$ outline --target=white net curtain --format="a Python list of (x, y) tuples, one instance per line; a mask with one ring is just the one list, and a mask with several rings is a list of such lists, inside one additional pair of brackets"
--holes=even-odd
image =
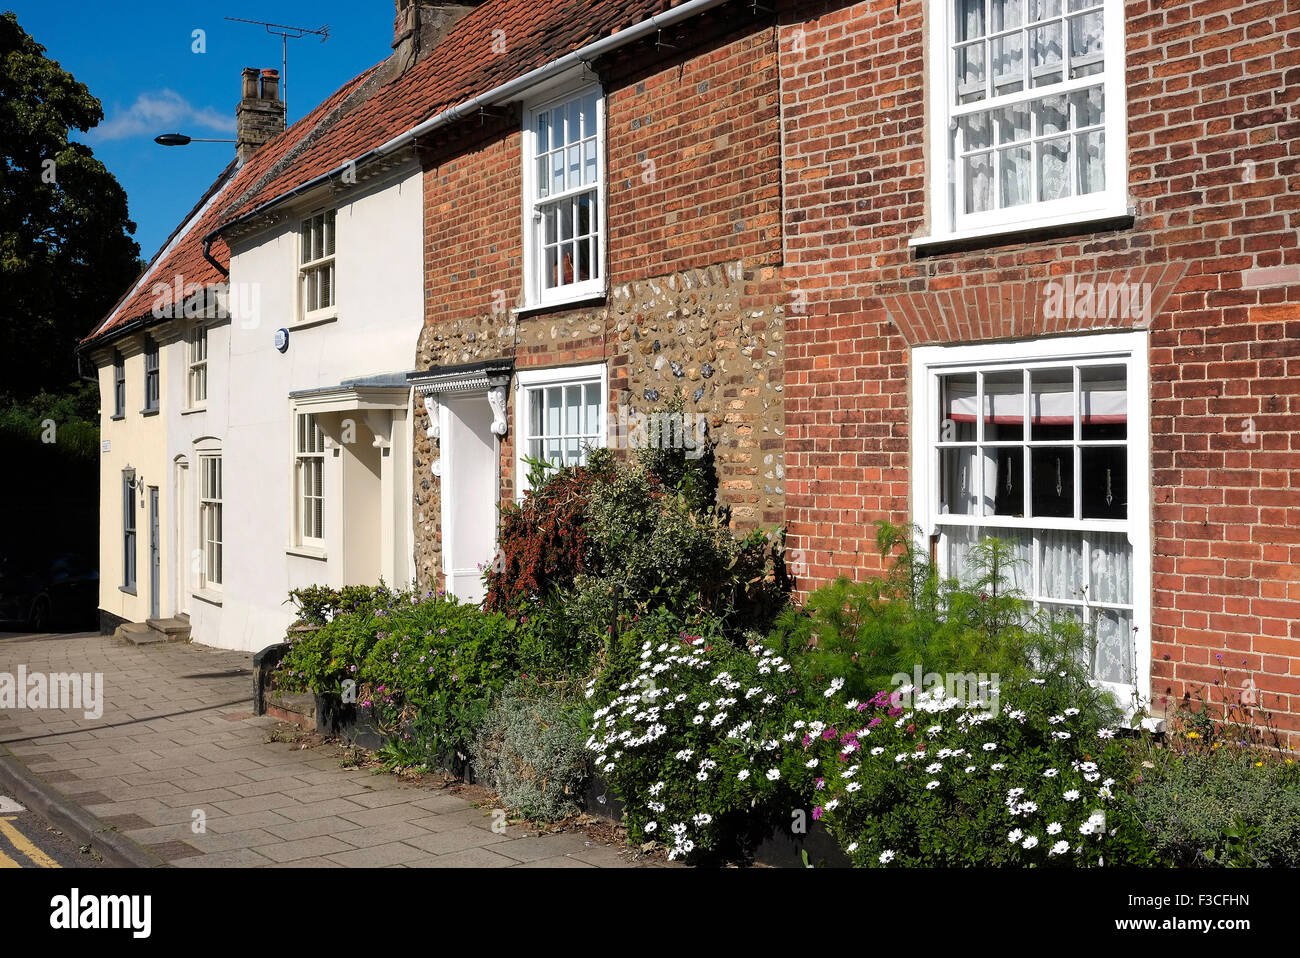
[[(956, 70), (957, 151), (965, 200), (963, 213), (974, 214), (1105, 191), (1105, 103), (1101, 77), (1104, 67), (1103, 3), (1098, 0), (956, 0), (956, 28), (953, 53)], [(1074, 81), (1096, 76), (1096, 85), (1081, 85)]]

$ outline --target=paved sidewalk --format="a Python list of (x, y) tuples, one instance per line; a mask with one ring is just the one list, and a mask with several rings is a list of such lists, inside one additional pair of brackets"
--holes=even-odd
[[(251, 715), (251, 655), (177, 643), (136, 648), (96, 634), (0, 637), (0, 672), (16, 673), (23, 664), (29, 673), (103, 673), (103, 717), (88, 721), (80, 710), (0, 710), (0, 742), (50, 785), (163, 860), (178, 867), (267, 866), (352, 867), (612, 867), (629, 865), (627, 852), (578, 832), (538, 835), (515, 826), (494, 833), (492, 813), (444, 790), (410, 785), (388, 775), (340, 767), (338, 758), (268, 739), (276, 720)], [(197, 811), (206, 820), (203, 834), (193, 831)]]

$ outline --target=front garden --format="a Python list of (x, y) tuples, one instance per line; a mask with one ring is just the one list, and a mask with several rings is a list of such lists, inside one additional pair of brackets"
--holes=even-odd
[[(1295, 866), (1300, 864), (1300, 770), (1272, 733), (1267, 715), (1227, 693), (1230, 681), (1167, 709), (1164, 733), (1141, 732), (1087, 679), (1092, 639), (1076, 622), (1034, 613), (1007, 584), (1008, 550), (992, 539), (974, 549), (962, 583), (941, 578), (906, 530), (879, 526), (886, 572), (865, 582), (834, 582), (794, 605), (780, 543), (760, 533), (738, 538), (715, 501), (710, 460), (652, 448), (624, 461), (597, 449), (586, 466), (546, 475), (538, 464), (529, 496), (503, 509), (499, 557), (485, 573), (487, 596), (481, 610), (444, 595), (365, 588), (300, 590), (292, 596), (306, 625), (275, 673), (277, 687), (337, 700), (346, 693), (389, 740), (381, 755), (391, 767), (472, 769), (512, 810), (535, 821), (560, 821), (582, 811), (587, 799), (621, 804), (629, 841), (660, 844), (671, 858), (694, 863), (745, 862), (773, 831), (826, 829), (855, 866)], [(965, 688), (900, 683), (894, 677), (917, 673), (970, 678)]]

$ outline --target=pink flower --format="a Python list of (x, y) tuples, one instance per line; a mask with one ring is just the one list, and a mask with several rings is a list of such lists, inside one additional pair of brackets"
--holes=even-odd
[(820, 820), (823, 815), (823, 811), (822, 807), (818, 806), (813, 808), (812, 816), (814, 820)]

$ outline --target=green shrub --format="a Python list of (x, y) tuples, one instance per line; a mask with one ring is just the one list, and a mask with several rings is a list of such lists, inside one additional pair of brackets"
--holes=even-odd
[(613, 687), (605, 676), (590, 681), (589, 690), (593, 697), (592, 732), (586, 743), (597, 771), (624, 802), (624, 822), (633, 841), (661, 840), (669, 849), (669, 857), (695, 860), (742, 857), (779, 822), (788, 823), (799, 801), (796, 793), (779, 774), (781, 751), (790, 746), (777, 737), (788, 725), (787, 714), (794, 692), (789, 663), (760, 646), (741, 652), (725, 640), (711, 642), (696, 634), (663, 637), (663, 620), (655, 620), (642, 632), (634, 627), (625, 634), (629, 643), (639, 640), (635, 675)]
[(1021, 683), (1039, 673), (1057, 676), (1057, 683), (1069, 686), (1076, 705), (1104, 723), (1118, 718), (1111, 697), (1090, 685), (1087, 665), (1090, 655), (1090, 639), (1076, 621), (1034, 612), (1024, 597), (1007, 585), (1011, 550), (997, 539), (986, 539), (971, 550), (968, 563), (974, 574), (967, 583), (941, 578), (935, 565), (916, 546), (916, 531), (878, 522), (877, 545), (889, 562), (884, 575), (855, 584), (843, 578), (812, 593), (803, 608), (790, 608), (779, 617), (766, 643), (791, 659), (805, 689), (822, 688), (832, 679), (844, 680), (846, 694), (864, 699), (896, 684), (896, 675), (987, 675), (1003, 683)]
[(277, 670), (277, 685), (290, 690), (310, 690), (339, 700), (347, 682), (355, 683), (356, 705), (390, 735), (400, 737), (431, 766), (441, 763), (457, 769), (468, 753), (468, 746), (494, 694), (518, 674), (515, 635), (517, 623), (497, 613), (488, 613), (448, 596), (427, 597), (391, 592), (385, 602), (336, 614), (320, 629), (296, 639)]
[(521, 615), (540, 606), (565, 609), (573, 638), (597, 649), (613, 621), (615, 601), (624, 609), (643, 611), (664, 606), (685, 615), (701, 612), (728, 617), (734, 630), (758, 624), (765, 628), (786, 603), (789, 589), (778, 554), (760, 531), (739, 538), (731, 531), (728, 512), (714, 507), (715, 478), (710, 457), (691, 458), (685, 449), (650, 446), (621, 461), (609, 449), (591, 449), (585, 466), (557, 470), (536, 482), (521, 504), (503, 506), (497, 559), (485, 573), (485, 608)]
[(1074, 703), (1070, 686), (1052, 677), (1001, 690), (1002, 706), (903, 687), (859, 703), (837, 679), (821, 692), (823, 706), (798, 719), (799, 749), (785, 757), (787, 776), (811, 775), (815, 810), (858, 866), (1069, 866), (1134, 863), (1147, 854), (1134, 820), (1119, 813), (1114, 797), (1130, 766), (1115, 729), (1100, 727)]
[(1158, 747), (1147, 752), (1138, 782), (1124, 798), (1126, 809), (1142, 825), (1159, 860), (1175, 867), (1205, 866), (1228, 867), (1300, 867), (1300, 774), (1295, 763), (1264, 752), (1230, 746), (1184, 751)]
[(510, 684), (484, 717), (470, 750), (479, 780), (496, 791), (505, 805), (536, 821), (559, 821), (580, 811), (579, 801), (588, 777), (588, 758), (582, 745), (586, 708), (557, 686), (546, 686), (521, 680)]
[(335, 588), (317, 585), (291, 590), (286, 601), (294, 604), (300, 621), (308, 625), (323, 626), (340, 612), (356, 612), (388, 605), (396, 594), (381, 582), (378, 586), (367, 586), (357, 585)]

